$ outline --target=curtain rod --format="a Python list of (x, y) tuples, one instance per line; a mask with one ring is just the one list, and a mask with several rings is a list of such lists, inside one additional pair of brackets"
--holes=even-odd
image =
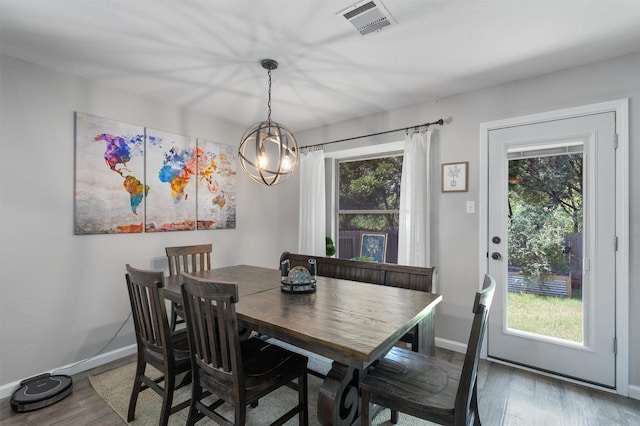
[(439, 120), (432, 122), (420, 124), (418, 125), (405, 127), (392, 130), (385, 131), (364, 135), (327, 142), (309, 145), (300, 147), (299, 149), (303, 149), (316, 147), (321, 146), (353, 140), (368, 137), (380, 135), (390, 133), (396, 132), (404, 130), (407, 131), (412, 128), (428, 127), (432, 125), (443, 125), (444, 123), (443, 119), (439, 119)]

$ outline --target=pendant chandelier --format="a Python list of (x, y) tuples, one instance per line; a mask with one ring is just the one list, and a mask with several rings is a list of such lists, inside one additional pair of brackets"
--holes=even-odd
[(255, 181), (270, 186), (282, 182), (292, 175), (298, 165), (298, 146), (293, 134), (283, 125), (271, 120), (271, 71), (277, 68), (278, 64), (274, 59), (262, 59), (261, 64), (268, 72), (268, 119), (250, 127), (243, 135), (239, 149), (239, 157), (242, 167), (249, 177)]

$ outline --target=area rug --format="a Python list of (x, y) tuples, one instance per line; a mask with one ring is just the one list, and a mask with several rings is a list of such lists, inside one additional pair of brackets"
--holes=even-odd
[[(89, 377), (90, 382), (96, 391), (114, 410), (125, 422), (131, 390), (135, 373), (135, 363), (131, 363), (119, 368)], [(259, 407), (247, 409), (247, 426), (262, 426), (269, 423), (295, 405), (297, 398), (297, 393), (289, 388), (284, 387), (260, 400)], [(128, 424), (138, 426), (154, 426), (158, 424), (161, 407), (161, 397), (151, 390), (142, 391), (139, 396), (134, 420)], [(317, 418), (317, 394), (322, 381), (316, 377), (308, 375), (309, 407), (309, 424), (313, 426), (319, 425)], [(169, 426), (185, 426), (188, 413), (188, 407), (170, 416)], [(404, 414), (400, 414), (400, 421), (398, 425), (406, 426), (415, 425), (429, 425), (433, 424)], [(373, 425), (390, 426), (388, 410), (384, 410), (374, 421)], [(189, 398), (190, 386), (186, 386), (176, 392), (174, 403)], [(230, 406), (222, 406), (228, 419), (234, 418)], [(210, 426), (216, 424), (208, 419), (204, 419), (196, 424)], [(299, 424), (296, 416), (285, 424), (292, 426)]]

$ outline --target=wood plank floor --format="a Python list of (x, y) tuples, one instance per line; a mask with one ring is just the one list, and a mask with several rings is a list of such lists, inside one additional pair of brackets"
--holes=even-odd
[[(485, 426), (502, 425), (528, 425), (561, 426), (571, 425), (634, 426), (640, 425), (640, 401), (554, 379), (487, 361), (482, 361), (479, 376), (479, 400), (481, 420)], [(73, 391), (67, 398), (49, 407), (26, 413), (12, 412), (8, 398), (0, 400), (0, 422), (1, 426), (26, 425), (40, 426), (57, 425), (72, 426), (103, 425), (107, 426), (127, 424), (95, 393), (87, 377), (134, 361), (134, 355), (74, 376)], [(437, 348), (437, 355), (452, 362), (462, 362), (462, 355)]]

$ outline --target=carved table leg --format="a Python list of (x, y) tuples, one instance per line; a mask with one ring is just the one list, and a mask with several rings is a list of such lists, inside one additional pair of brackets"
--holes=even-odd
[(330, 370), (321, 386), (318, 397), (318, 417), (321, 424), (326, 426), (331, 425), (350, 425), (354, 422), (358, 415), (359, 405), (359, 393), (358, 389), (359, 377), (359, 373), (357, 369), (339, 363), (334, 361)]

